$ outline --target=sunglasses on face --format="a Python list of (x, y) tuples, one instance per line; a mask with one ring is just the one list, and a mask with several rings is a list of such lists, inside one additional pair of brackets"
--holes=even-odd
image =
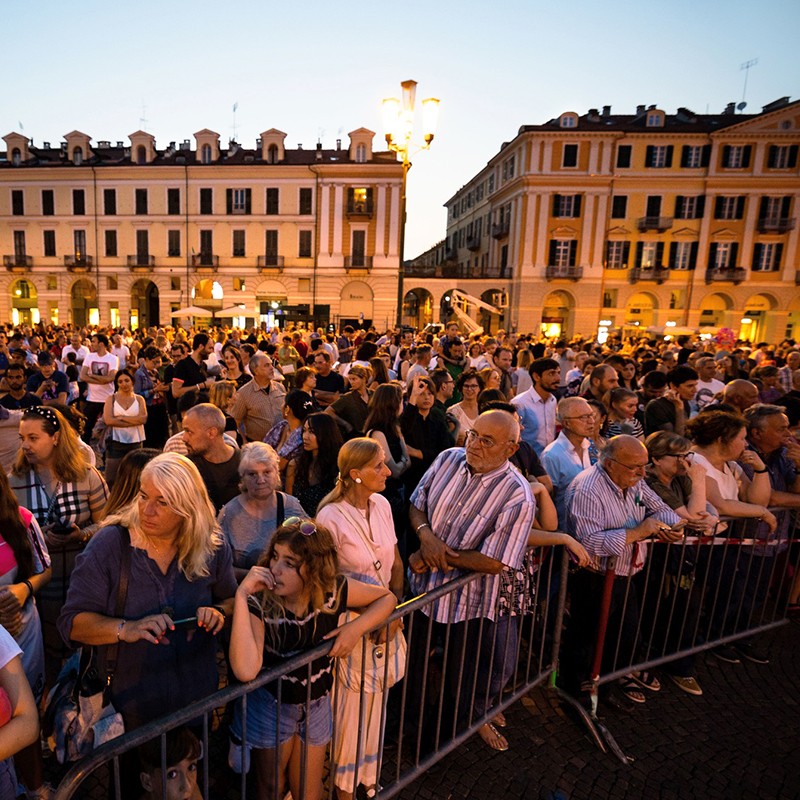
[(294, 516), (287, 519), (283, 522), (283, 527), (290, 527), (295, 525), (299, 525), (299, 530), (303, 535), (308, 536), (313, 535), (318, 530), (314, 522), (309, 520), (304, 520), (296, 516)]

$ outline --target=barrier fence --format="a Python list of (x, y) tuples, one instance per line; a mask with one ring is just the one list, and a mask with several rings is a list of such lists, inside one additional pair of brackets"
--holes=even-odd
[[(529, 549), (523, 570), (498, 576), (468, 573), (399, 606), (380, 630), (388, 641), (391, 623), (402, 619), (407, 644), (404, 678), (387, 691), (368, 693), (366, 668), (373, 643), (362, 638), (357, 732), (335, 724), (345, 698), (341, 682), (337, 682), (332, 697), (334, 726), (327, 764), (325, 797), (335, 797), (335, 776), (342, 790), (355, 794), (360, 778), (374, 762), (375, 796), (382, 800), (391, 798), (534, 687), (555, 676), (566, 597), (569, 559), (565, 547)], [(112, 740), (70, 768), (56, 791), (57, 800), (77, 797), (91, 775), (111, 785), (98, 796), (122, 799), (141, 796), (138, 779), (125, 764), (134, 748), (161, 737), (162, 796), (166, 796), (166, 733), (187, 724), (194, 726), (202, 740), (201, 787), (205, 798), (214, 797), (210, 777), (229, 767), (224, 763), (210, 764), (209, 732), (210, 718), (215, 711), (238, 703), (241, 726), (242, 764), (246, 760), (249, 718), (253, 714), (252, 692), (271, 684), (276, 686), (276, 739), (283, 715), (295, 710), (283, 702), (281, 677), (302, 667), (307, 670), (307, 689), (303, 713), (307, 721), (311, 712), (311, 673), (313, 660), (328, 652), (332, 644), (328, 642), (263, 672), (248, 684), (232, 684), (190, 706)], [(246, 797), (249, 783), (260, 780), (258, 797), (281, 800), (290, 786), (281, 786), (277, 758), (271, 775), (249, 773), (243, 769), (240, 777), (241, 797)], [(355, 758), (350, 772), (334, 758), (339, 736), (355, 736)], [(318, 797), (318, 786), (308, 786), (303, 778), (293, 800)], [(309, 762), (309, 742), (302, 747), (300, 775), (305, 776)], [(436, 607), (448, 606), (444, 622), (432, 622)], [(472, 619), (456, 618), (456, 608), (473, 608)], [(384, 657), (384, 684), (389, 678), (390, 661)], [(492, 591), (499, 580), (507, 591)]]

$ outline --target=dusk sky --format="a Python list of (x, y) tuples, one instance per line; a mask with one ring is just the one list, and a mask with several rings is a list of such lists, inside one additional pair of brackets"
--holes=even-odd
[(281, 4), (243, 0), (235, 4), (192, 2), (118, 4), (91, 0), (78, 4), (42, 0), (36, 3), (3, 3), (4, 92), (0, 104), (0, 136), (20, 128), (37, 143), (57, 141), (76, 128), (97, 139), (121, 140), (144, 125), (162, 148), (207, 127), (219, 132), (224, 143), (233, 135), (232, 105), (238, 101), (237, 140), (252, 148), (259, 133), (273, 126), (287, 132), (286, 147), (336, 146), (334, 140), (363, 125), (376, 132), (375, 149), (384, 149), (380, 100), (400, 94), (400, 81), (411, 78), (419, 82), (417, 98), (441, 98), (440, 125), (431, 150), (417, 155), (410, 173), (406, 257), (415, 256), (444, 236), (446, 218), (442, 204), (525, 124), (540, 124), (568, 109), (579, 112), (609, 104), (616, 113), (633, 113), (637, 104), (655, 104), (669, 112), (683, 105), (697, 112), (721, 112), (728, 101), (742, 101), (745, 60), (759, 59), (748, 75), (748, 113), (781, 96), (800, 96), (800, 4), (797, 0), (669, 2), (647, 3), (625, 1), (556, 3), (522, 2), (409, 2), (398, 6), (315, 2)]

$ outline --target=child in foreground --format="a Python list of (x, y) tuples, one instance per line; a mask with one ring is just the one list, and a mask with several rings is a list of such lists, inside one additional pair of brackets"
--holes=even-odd
[[(258, 565), (251, 569), (236, 591), (229, 660), (235, 676), (243, 682), (253, 680), (264, 667), (272, 667), (327, 640), (335, 640), (328, 655), (316, 658), (311, 664), (310, 706), (306, 717), (309, 671), (307, 664), (280, 678), (281, 703), (278, 742), (276, 736), (278, 681), (273, 682), (247, 695), (247, 745), (252, 747), (256, 770), (257, 797), (283, 797), (287, 775), (292, 797), (301, 797), (301, 755), (306, 741), (305, 796), (308, 800), (320, 800), (323, 790), (323, 765), (332, 730), (330, 694), (333, 682), (332, 658), (348, 656), (364, 635), (387, 619), (396, 606), (395, 596), (382, 587), (365, 584), (339, 575), (337, 555), (331, 533), (314, 522), (294, 517), (279, 528)], [(339, 627), (339, 614), (348, 608), (364, 610), (358, 618)], [(241, 705), (237, 705), (231, 732), (242, 740)], [(278, 758), (279, 787), (274, 786)]]
[(161, 741), (160, 736), (137, 749), (141, 765), (140, 781), (144, 790), (141, 800), (203, 800), (197, 781), (197, 763), (201, 754), (201, 745), (195, 735), (187, 728), (179, 728), (166, 734), (166, 796), (162, 796)]

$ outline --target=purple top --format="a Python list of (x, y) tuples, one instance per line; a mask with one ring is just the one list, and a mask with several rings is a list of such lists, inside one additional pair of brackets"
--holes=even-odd
[[(145, 641), (120, 644), (112, 687), (112, 704), (123, 716), (128, 731), (184, 707), (189, 703), (211, 694), (218, 688), (218, 672), (216, 664), (216, 638), (193, 623), (178, 626), (166, 636), (169, 644), (155, 645)], [(232, 555), (228, 543), (223, 540), (208, 563), (209, 575), (189, 582), (178, 568), (176, 557), (164, 576), (144, 550), (133, 547), (129, 585), (125, 606), (125, 618), (136, 619), (159, 612), (168, 607), (173, 609), (172, 619), (177, 620), (195, 616), (199, 607), (210, 606), (233, 596), (237, 586), (232, 567)], [(70, 637), (74, 618), (80, 612), (92, 612), (113, 617), (121, 568), (122, 539), (117, 526), (107, 526), (98, 531), (77, 559), (66, 600), (57, 624), (62, 638), (72, 647), (79, 646)], [(105, 647), (98, 649), (98, 665), (103, 675), (105, 670)]]

